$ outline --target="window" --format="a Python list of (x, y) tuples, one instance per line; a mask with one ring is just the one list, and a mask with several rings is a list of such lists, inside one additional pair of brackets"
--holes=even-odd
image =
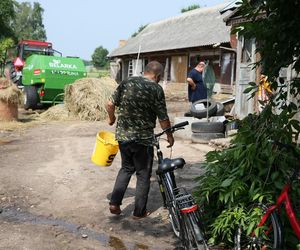
[(242, 48), (241, 59), (241, 63), (251, 63), (252, 61), (252, 48), (253, 40), (244, 39), (243, 37), (242, 42)]

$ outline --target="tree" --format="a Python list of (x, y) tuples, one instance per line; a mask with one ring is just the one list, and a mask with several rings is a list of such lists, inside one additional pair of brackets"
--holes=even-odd
[[(256, 225), (258, 221), (252, 220), (254, 211), (249, 213), (246, 208), (253, 202), (266, 203), (274, 203), (286, 181), (287, 176), (300, 167), (291, 152), (275, 146), (268, 140), (272, 139), (287, 144), (294, 144), (298, 152), (300, 146), (296, 144), (300, 131), (299, 120), (295, 119), (295, 115), (299, 113), (300, 105), (299, 99), (300, 91), (300, 83), (299, 78), (295, 78), (288, 82), (279, 81), (279, 70), (290, 65), (298, 75), (300, 71), (300, 33), (298, 25), (300, 21), (299, 13), (300, 5), (300, 0), (288, 1), (279, 0), (251, 1), (243, 0), (239, 11), (249, 21), (239, 25), (235, 30), (247, 38), (255, 38), (257, 50), (261, 56), (261, 60), (253, 67), (262, 67), (263, 73), (267, 75), (274, 93), (261, 113), (249, 115), (241, 121), (237, 135), (231, 142), (230, 147), (226, 150), (207, 153), (205, 165), (205, 174), (199, 178), (199, 185), (197, 189), (197, 195), (200, 203), (207, 205), (206, 213), (212, 239), (216, 242), (222, 241), (230, 244), (234, 233), (233, 229), (240, 225), (251, 234), (250, 227)], [(288, 222), (284, 220), (285, 228), (285, 249), (296, 249), (297, 240), (290, 231)], [(300, 192), (300, 182), (293, 184), (292, 200), (297, 201), (297, 196)], [(250, 83), (249, 88), (244, 91), (255, 96), (257, 89), (257, 84)]]
[(107, 57), (108, 53), (109, 53), (107, 49), (106, 49), (101, 46), (100, 46), (96, 48), (92, 56), (92, 62), (95, 67), (103, 67), (107, 66), (108, 62), (108, 58)]
[(46, 35), (46, 31), (43, 22), (43, 16), (44, 10), (39, 3), (35, 2), (34, 3), (34, 4), (32, 12), (32, 19), (31, 24), (33, 28), (34, 33), (32, 35), (32, 39), (37, 40), (45, 40), (47, 39)]
[(0, 76), (2, 76), (4, 72), (5, 64), (7, 58), (6, 57), (6, 53), (7, 49), (13, 47), (14, 43), (13, 39), (11, 38), (5, 38), (0, 40)]
[(14, 33), (11, 24), (13, 20), (15, 17), (15, 11), (14, 9), (15, 5), (15, 1), (11, 0), (1, 0), (0, 3), (0, 39), (2, 39), (6, 37), (13, 37), (14, 35)]
[(135, 37), (136, 36), (149, 25), (147, 23), (146, 25), (142, 25), (139, 27), (137, 32), (133, 33), (131, 37)]
[(84, 65), (87, 66), (91, 66), (94, 64), (89, 60), (84, 60), (83, 58)]
[(183, 13), (196, 9), (200, 8), (200, 5), (196, 4), (194, 4), (189, 6), (185, 8), (183, 8), (181, 9), (181, 13)]
[(18, 40), (27, 39), (39, 40), (44, 41), (47, 39), (46, 34), (45, 28), (43, 22), (43, 14), (44, 10), (39, 3), (35, 2), (34, 1), (33, 6), (28, 2), (23, 2), (19, 4), (17, 4), (16, 11), (16, 18), (13, 24), (15, 32), (17, 36)]

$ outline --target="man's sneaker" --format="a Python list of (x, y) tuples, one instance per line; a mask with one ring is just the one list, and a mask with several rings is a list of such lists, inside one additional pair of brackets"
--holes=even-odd
[(109, 209), (112, 214), (116, 214), (117, 215), (121, 214), (121, 210), (119, 205), (111, 205), (110, 204)]

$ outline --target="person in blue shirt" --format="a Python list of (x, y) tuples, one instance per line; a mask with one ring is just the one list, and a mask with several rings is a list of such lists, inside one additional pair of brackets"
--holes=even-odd
[(203, 99), (207, 99), (207, 90), (203, 80), (203, 75), (202, 75), (206, 65), (204, 62), (199, 62), (196, 67), (191, 70), (188, 74), (187, 80), (188, 84), (188, 96), (189, 102), (193, 103), (199, 100)]

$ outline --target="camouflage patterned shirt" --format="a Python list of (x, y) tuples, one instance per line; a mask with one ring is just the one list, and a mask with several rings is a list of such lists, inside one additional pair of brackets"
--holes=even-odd
[(117, 113), (118, 117), (116, 129), (116, 140), (125, 142), (137, 140), (146, 145), (150, 145), (152, 141), (151, 137), (153, 134), (153, 130), (156, 125), (156, 118), (162, 121), (169, 119), (167, 113), (164, 92), (160, 85), (144, 77), (131, 77), (126, 80), (121, 82), (112, 96), (111, 100), (117, 108)]

